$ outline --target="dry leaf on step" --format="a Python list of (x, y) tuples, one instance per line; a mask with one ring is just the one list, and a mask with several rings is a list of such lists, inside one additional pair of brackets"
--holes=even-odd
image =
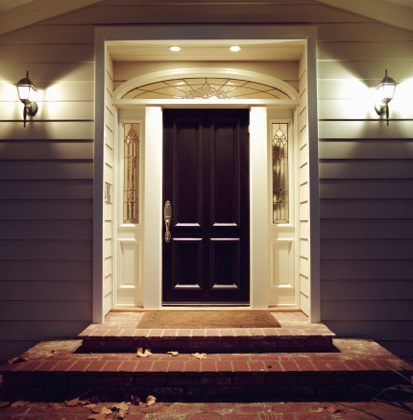
[(24, 407), (28, 405), (28, 401), (19, 401), (21, 400), (17, 401), (11, 404), (12, 409), (13, 408)]
[(177, 351), (169, 351), (166, 353), (174, 357), (175, 357), (179, 355), (179, 352)]
[(151, 356), (152, 354), (150, 350), (148, 349), (143, 350), (143, 348), (138, 348), (137, 353), (136, 352), (137, 357), (145, 358)]
[(200, 360), (204, 359), (208, 356), (207, 355), (206, 353), (201, 353), (195, 352), (197, 353), (193, 353), (192, 356)]
[(125, 411), (129, 410), (130, 406), (130, 403), (120, 402), (122, 403), (115, 404), (112, 406), (112, 410), (121, 411)]
[(65, 405), (68, 407), (70, 407), (77, 406), (79, 402), (79, 398), (77, 398), (67, 401), (65, 401)]
[(99, 407), (95, 404), (90, 404), (86, 406), (85, 407), (89, 409), (95, 414), (99, 414), (101, 412), (101, 408)]
[(59, 410), (64, 408), (64, 404), (62, 403), (54, 402), (50, 402), (49, 405), (52, 409)]
[(100, 413), (103, 414), (107, 415), (112, 414), (112, 410), (106, 407), (104, 407), (102, 408)]
[(9, 365), (20, 362), (24, 362), (30, 360), (28, 356), (18, 356), (8, 360), (8, 363)]
[(333, 414), (339, 413), (341, 412), (340, 408), (335, 405), (331, 405), (327, 407), (326, 410), (328, 413)]
[(156, 398), (155, 396), (149, 395), (147, 398), (146, 403), (148, 407), (154, 405), (156, 402)]

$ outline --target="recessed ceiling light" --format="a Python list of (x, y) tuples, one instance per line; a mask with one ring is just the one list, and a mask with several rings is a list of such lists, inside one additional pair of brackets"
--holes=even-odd
[(181, 47), (176, 45), (169, 47), (169, 50), (173, 52), (177, 52), (181, 51)]
[(230, 51), (233, 52), (239, 52), (241, 49), (241, 47), (237, 45), (234, 45), (230, 47)]

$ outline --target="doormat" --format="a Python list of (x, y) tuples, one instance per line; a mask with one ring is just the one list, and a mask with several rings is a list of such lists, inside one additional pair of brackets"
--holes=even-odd
[(248, 310), (244, 311), (224, 310), (209, 311), (195, 310), (196, 311), (188, 310), (183, 311), (175, 310), (164, 310), (162, 311), (150, 311), (146, 312), (138, 323), (137, 328), (156, 329), (195, 329), (218, 328), (279, 328), (280, 324), (269, 311), (261, 310)]

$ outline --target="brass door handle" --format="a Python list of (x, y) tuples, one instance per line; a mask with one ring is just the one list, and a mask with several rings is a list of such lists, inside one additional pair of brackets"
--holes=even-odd
[(169, 201), (166, 201), (165, 205), (164, 206), (164, 216), (165, 228), (165, 232), (164, 239), (166, 243), (170, 243), (172, 237), (170, 231), (170, 227), (172, 215), (172, 209), (171, 205)]

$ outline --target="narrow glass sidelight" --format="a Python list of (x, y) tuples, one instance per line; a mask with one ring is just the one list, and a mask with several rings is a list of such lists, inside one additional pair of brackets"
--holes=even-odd
[(278, 224), (289, 223), (289, 196), (288, 173), (288, 123), (272, 123), (272, 190), (273, 194), (272, 198), (273, 206), (273, 223)]
[(140, 131), (140, 124), (134, 123), (124, 123), (124, 187), (123, 200), (124, 206), (123, 219), (124, 223), (131, 223), (135, 224), (139, 223), (139, 160), (140, 156), (139, 155), (140, 141), (139, 137)]

